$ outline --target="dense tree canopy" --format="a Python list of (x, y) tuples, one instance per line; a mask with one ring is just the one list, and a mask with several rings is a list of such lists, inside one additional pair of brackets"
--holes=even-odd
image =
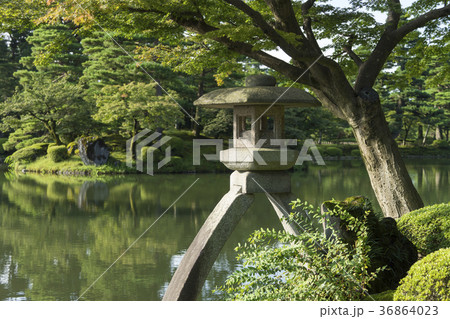
[[(377, 79), (385, 66), (389, 66), (389, 58), (419, 28), (423, 37), (408, 47), (409, 52), (421, 51), (423, 55), (439, 55), (440, 50), (445, 50), (449, 35), (447, 23), (450, 7), (447, 1), (417, 0), (405, 8), (400, 0), (349, 0), (349, 7), (333, 7), (330, 1), (262, 0), (247, 1), (237, 0), (205, 0), (171, 1), (119, 0), (104, 1), (94, 0), (28, 0), (18, 25), (26, 25), (29, 21), (53, 23), (57, 22), (74, 23), (80, 33), (95, 29), (104, 31), (111, 35), (131, 38), (137, 34), (158, 40), (151, 43), (141, 43), (140, 55), (143, 60), (149, 62), (159, 61), (187, 73), (198, 74), (210, 66), (216, 68), (216, 77), (219, 82), (235, 70), (241, 68), (240, 57), (244, 55), (278, 72), (280, 76), (308, 87), (333, 114), (347, 121), (353, 132), (358, 143), (370, 177), (372, 186), (385, 215), (396, 217), (424, 205), (412, 183), (387, 124), (376, 88)], [(17, 12), (18, 2), (12, 1), (8, 6), (8, 13), (3, 16), (3, 29), (15, 26), (11, 19)], [(282, 50), (292, 59), (287, 63), (269, 52), (277, 48)], [(370, 11), (376, 11), (387, 16), (384, 23), (378, 22)], [(413, 72), (417, 67), (405, 66)]]

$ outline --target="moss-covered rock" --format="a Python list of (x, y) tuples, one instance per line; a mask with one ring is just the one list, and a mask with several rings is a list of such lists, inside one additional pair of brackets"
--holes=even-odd
[(394, 295), (394, 301), (450, 301), (450, 248), (444, 248), (446, 249), (441, 249), (428, 255), (413, 265), (409, 271), (407, 276), (401, 280), (401, 282)]
[(346, 223), (333, 213), (337, 205), (354, 217), (365, 221), (368, 229), (368, 244), (370, 247), (370, 265), (369, 270), (372, 272), (381, 267), (386, 267), (378, 275), (376, 279), (371, 282), (370, 293), (377, 293), (396, 288), (401, 278), (405, 276), (410, 267), (417, 261), (418, 256), (417, 251), (413, 244), (397, 229), (396, 221), (391, 218), (386, 218), (378, 219), (374, 213), (370, 202), (367, 198), (360, 196), (348, 197), (343, 201), (332, 201), (324, 202), (322, 210), (328, 214), (327, 221), (332, 224), (336, 234), (340, 236), (342, 240), (350, 245), (354, 244), (358, 235), (351, 231)]
[(93, 165), (98, 166), (106, 164), (110, 154), (109, 150), (104, 141), (100, 138), (96, 136), (91, 136), (87, 137), (83, 137), (79, 138), (78, 143), (79, 156), (85, 165)]
[(422, 208), (404, 215), (398, 220), (398, 225), (400, 230), (417, 248), (419, 253), (423, 256), (440, 249), (450, 247), (450, 203), (445, 204), (438, 204)]
[(76, 150), (78, 149), (78, 145), (76, 141), (72, 141), (74, 142), (70, 142), (67, 146), (68, 155), (70, 156), (74, 155)]
[(56, 146), (52, 146), (48, 147), (47, 151), (47, 155), (49, 159), (56, 163), (59, 162), (61, 162), (69, 158), (68, 151), (65, 145), (58, 145)]

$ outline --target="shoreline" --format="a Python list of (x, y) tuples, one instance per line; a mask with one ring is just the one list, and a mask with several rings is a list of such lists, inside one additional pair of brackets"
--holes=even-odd
[[(102, 167), (100, 166), (93, 166), (84, 170), (50, 170), (42, 168), (43, 169), (30, 169), (18, 167), (17, 169), (13, 170), (16, 173), (28, 174), (29, 173), (33, 174), (74, 177), (84, 177), (107, 176), (146, 175), (146, 173), (137, 171), (134, 172), (130, 171), (97, 171), (92, 169), (95, 167)], [(231, 172), (226, 170), (219, 171), (215, 170), (203, 170), (205, 169), (197, 171), (188, 171), (160, 172), (159, 173), (155, 172), (155, 175), (180, 174), (225, 174)], [(322, 160), (327, 161), (335, 162), (342, 161), (364, 161), (360, 156), (324, 156)], [(450, 159), (450, 155), (405, 155), (402, 156), (403, 159), (436, 159), (441, 160), (446, 159)], [(7, 172), (8, 168), (4, 163), (4, 158), (0, 158), (0, 172)], [(302, 169), (294, 169), (295, 172)]]

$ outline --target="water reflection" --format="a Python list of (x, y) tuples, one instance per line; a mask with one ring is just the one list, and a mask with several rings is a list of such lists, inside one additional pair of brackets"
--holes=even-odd
[[(166, 213), (147, 234), (143, 237), (84, 296), (86, 300), (160, 300), (171, 277), (188, 246), (210, 212), (228, 189), (228, 175), (181, 175), (110, 177), (95, 179), (86, 179), (71, 177), (29, 175), (24, 176), (0, 175), (0, 300), (74, 300), (137, 238), (200, 176), (199, 182)], [(295, 173), (293, 179), (293, 192), (298, 196), (316, 205), (333, 197), (340, 199), (353, 195), (362, 194), (374, 199), (367, 176), (361, 162), (330, 163), (327, 167), (310, 166), (308, 170)], [(202, 293), (202, 299), (218, 298), (210, 291), (222, 284), (227, 275), (237, 267), (233, 248), (248, 237), (252, 230), (263, 227), (280, 227), (275, 214), (265, 197), (258, 195), (253, 206), (237, 227), (215, 264)], [(408, 166), (414, 182), (427, 204), (439, 202), (450, 201), (448, 173), (450, 166), (447, 162), (428, 164), (415, 162)]]

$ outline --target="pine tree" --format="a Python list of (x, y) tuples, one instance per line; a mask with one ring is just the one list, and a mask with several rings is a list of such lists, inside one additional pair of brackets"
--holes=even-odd
[(15, 75), (19, 78), (22, 85), (28, 85), (34, 73), (38, 73), (54, 80), (60, 77), (65, 77), (71, 82), (77, 82), (82, 73), (82, 64), (86, 59), (82, 52), (82, 47), (78, 38), (73, 32), (69, 24), (60, 24), (56, 25), (44, 25), (33, 31), (32, 35), (26, 39), (31, 45), (31, 55), (20, 59), (20, 63), (26, 68), (15, 73)]

